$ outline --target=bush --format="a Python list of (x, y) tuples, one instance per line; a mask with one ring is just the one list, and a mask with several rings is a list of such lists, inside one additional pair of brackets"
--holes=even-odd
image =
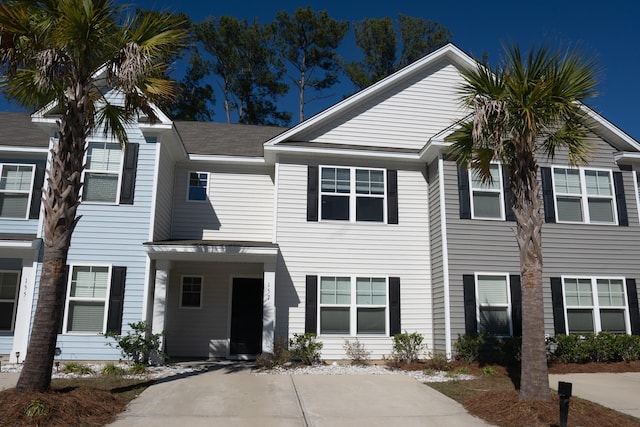
[(114, 376), (121, 376), (125, 374), (126, 370), (120, 366), (118, 366), (112, 363), (109, 363), (103, 367), (102, 372), (103, 375)]
[(426, 361), (428, 368), (433, 370), (440, 371), (445, 371), (449, 369), (449, 361), (445, 353), (441, 352), (435, 352), (430, 354), (430, 358)]
[(276, 337), (274, 344), (274, 351), (272, 355), (268, 353), (259, 355), (257, 359), (256, 358), (256, 363), (260, 366), (267, 369), (271, 369), (277, 366), (281, 366), (290, 361), (291, 357), (291, 354), (287, 348), (287, 342), (286, 338), (282, 337)]
[(592, 334), (576, 335), (577, 334), (563, 335), (557, 335), (548, 339), (547, 344), (549, 351), (550, 359), (565, 363), (611, 362), (640, 360), (640, 336), (621, 334), (615, 334), (607, 331), (603, 331), (596, 335)]
[(420, 356), (427, 350), (425, 344), (423, 344), (423, 336), (417, 332), (409, 333), (406, 331), (403, 333), (394, 335), (394, 338), (392, 352), (392, 358), (398, 363), (404, 362), (405, 363), (410, 363), (419, 360)]
[(80, 375), (90, 375), (95, 373), (91, 367), (81, 363), (73, 362), (68, 362), (63, 366), (62, 372), (67, 373), (72, 373)]
[(132, 375), (141, 375), (146, 373), (147, 371), (147, 365), (142, 363), (137, 363), (135, 364), (129, 368), (128, 373)]
[(459, 335), (457, 340), (454, 344), (455, 356), (457, 360), (462, 360), (468, 363), (477, 362), (481, 364), (489, 364), (510, 365), (519, 362), (520, 358), (521, 342), (521, 337), (498, 337), (487, 334), (480, 334), (476, 335)]
[(290, 339), (289, 344), (289, 349), (292, 356), (300, 359), (304, 364), (309, 365), (320, 363), (320, 350), (324, 347), (322, 343), (317, 341), (316, 333), (305, 333), (303, 334), (293, 334), (293, 338)]
[(352, 364), (359, 365), (365, 365), (369, 362), (370, 358), (371, 352), (366, 350), (364, 344), (357, 339), (355, 341), (351, 341), (345, 340), (343, 345), (346, 355), (352, 360)]
[[(120, 335), (114, 332), (108, 332), (104, 337), (113, 338), (116, 342), (115, 347), (120, 349), (123, 357), (136, 364), (148, 364), (150, 356), (154, 353), (164, 359), (165, 355), (160, 350), (160, 341), (163, 334), (152, 334), (149, 325), (144, 321), (128, 324), (131, 329), (126, 335)], [(107, 342), (106, 345), (113, 346), (113, 342)]]

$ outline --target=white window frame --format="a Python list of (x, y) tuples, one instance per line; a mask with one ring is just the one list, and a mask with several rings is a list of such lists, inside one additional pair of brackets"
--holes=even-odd
[[(180, 286), (180, 295), (179, 308), (188, 310), (193, 309), (197, 310), (203, 307), (204, 283), (204, 277), (201, 275), (181, 275)], [(184, 278), (196, 278), (200, 279), (200, 302), (199, 306), (184, 306), (183, 304), (184, 284), (185, 286)]]
[[(623, 310), (624, 314), (625, 328), (626, 334), (631, 334), (629, 311), (625, 277), (613, 276), (587, 276), (567, 275), (562, 277), (561, 275), (564, 312), (564, 318), (565, 330), (567, 334), (571, 333), (569, 329), (568, 314), (568, 310), (591, 310), (593, 319), (594, 330), (593, 333), (596, 334), (602, 331), (600, 314), (601, 308), (606, 311), (607, 309), (614, 310)], [(591, 292), (593, 303), (591, 306), (568, 306), (567, 301), (565, 283), (565, 279), (576, 280), (591, 280)], [(601, 306), (599, 300), (597, 285), (597, 280), (620, 280), (622, 283), (624, 306)]]
[[(340, 337), (344, 336), (355, 337), (389, 337), (389, 278), (380, 276), (368, 276), (364, 274), (356, 275), (334, 274), (318, 274), (317, 299), (317, 311), (316, 315), (318, 335), (324, 337)], [(349, 324), (350, 332), (347, 334), (333, 334), (321, 333), (321, 308), (328, 307), (349, 308)], [(321, 302), (322, 278), (349, 278), (350, 282), (350, 304), (324, 304)], [(385, 282), (385, 305), (371, 304), (357, 304), (357, 291), (356, 287), (358, 278), (363, 279), (383, 279)], [(385, 329), (383, 333), (367, 334), (358, 334), (357, 319), (358, 308), (371, 308), (373, 309), (384, 308)]]
[[(509, 325), (509, 334), (507, 335), (492, 334), (495, 336), (502, 337), (509, 337), (513, 336), (512, 302), (511, 299), (511, 289), (510, 276), (508, 273), (500, 272), (474, 272), (474, 277), (476, 304), (476, 310), (477, 332), (481, 334), (481, 307), (494, 308), (505, 308)], [(497, 276), (505, 278), (507, 302), (507, 304), (488, 304), (482, 303), (479, 299), (479, 276)]]
[(4, 190), (0, 189), (0, 193), (5, 194), (27, 194), (27, 205), (25, 215), (22, 217), (0, 217), (0, 220), (25, 220), (29, 219), (30, 209), (32, 201), (33, 195), (33, 190), (35, 175), (36, 165), (32, 164), (14, 163), (0, 163), (0, 177), (2, 176), (5, 167), (9, 166), (10, 167), (16, 166), (21, 167), (31, 167), (31, 176), (29, 188), (26, 190)]
[[(186, 194), (185, 198), (187, 202), (199, 203), (208, 202), (210, 193), (209, 191), (210, 187), (210, 178), (211, 180), (210, 172), (200, 171), (194, 171), (192, 170), (187, 172), (187, 177)], [(206, 179), (205, 198), (201, 200), (197, 199), (190, 199), (190, 190), (191, 186), (190, 183), (191, 179), (191, 174), (206, 174)]]
[[(100, 335), (105, 333), (109, 309), (109, 304), (112, 276), (112, 265), (108, 264), (70, 264), (67, 285), (63, 323), (63, 334), (72, 335)], [(105, 292), (105, 298), (99, 298), (71, 297), (71, 284), (73, 277), (73, 272), (75, 267), (108, 268), (107, 286)], [(102, 331), (98, 332), (86, 331), (69, 331), (68, 326), (69, 306), (71, 301), (97, 302), (104, 301), (104, 311)]]
[[(491, 162), (491, 165), (498, 165), (498, 176), (497, 180), (493, 181), (499, 183), (499, 189), (478, 188), (474, 188), (473, 182), (473, 177), (478, 169), (476, 168), (469, 168), (468, 178), (469, 180), (469, 192), (471, 211), (471, 218), (474, 219), (488, 220), (503, 221), (505, 220), (505, 205), (504, 192), (503, 169), (502, 164), (495, 162)], [(484, 193), (495, 193), (499, 194), (499, 201), (500, 217), (489, 217), (477, 216), (475, 212), (474, 195), (475, 192)]]
[[(552, 182), (554, 198), (555, 218), (558, 223), (588, 224), (607, 225), (618, 225), (618, 217), (615, 188), (613, 177), (613, 172), (611, 169), (591, 167), (586, 167), (573, 168), (566, 166), (552, 166)], [(611, 196), (605, 196), (591, 195), (587, 194), (585, 171), (607, 172), (610, 178), (611, 192)], [(556, 183), (555, 170), (577, 170), (579, 175), (581, 194), (579, 195), (568, 193), (560, 193), (556, 191)], [(572, 221), (560, 220), (558, 205), (558, 197), (565, 197), (578, 199), (579, 197), (582, 211), (583, 221)], [(596, 199), (611, 200), (613, 220), (613, 222), (592, 221), (590, 218), (589, 207), (589, 199)]]
[[(116, 172), (97, 169), (90, 169), (85, 167), (82, 173), (82, 182), (83, 184), (81, 192), (81, 199), (83, 204), (108, 205), (119, 205), (120, 201), (122, 181), (124, 156), (124, 150), (121, 144), (120, 149), (120, 160), (117, 174), (118, 178), (116, 186), (116, 193), (114, 201), (93, 201), (84, 199), (85, 181), (87, 173), (92, 173), (110, 175), (116, 175)], [(101, 140), (97, 139), (87, 140), (85, 150), (84, 165), (87, 165), (88, 160), (89, 146), (92, 144), (101, 144), (105, 146), (108, 144), (120, 144), (116, 141), (108, 139)]]
[[(388, 220), (387, 215), (388, 207), (387, 170), (383, 168), (347, 166), (325, 165), (320, 165), (318, 169), (319, 176), (318, 179), (318, 208), (319, 212), (318, 219), (322, 222), (340, 222), (382, 224), (386, 224)], [(322, 190), (322, 172), (324, 168), (335, 169), (346, 169), (350, 171), (350, 190), (348, 193), (326, 192)], [(383, 178), (383, 195), (372, 194), (364, 195), (356, 192), (356, 170), (375, 171), (381, 171)], [(323, 219), (322, 208), (322, 198), (324, 195), (331, 196), (343, 196), (349, 198), (349, 220)], [(357, 221), (356, 216), (357, 212), (356, 205), (357, 198), (360, 194), (360, 197), (375, 198), (379, 198), (383, 199), (383, 216), (381, 221)]]
[(0, 303), (13, 303), (13, 307), (12, 318), (11, 322), (10, 329), (0, 329), (0, 332), (13, 332), (15, 329), (16, 316), (21, 284), (21, 270), (0, 270), (0, 274), (7, 273), (17, 273), (17, 277), (16, 290), (13, 300), (7, 299), (0, 299)]

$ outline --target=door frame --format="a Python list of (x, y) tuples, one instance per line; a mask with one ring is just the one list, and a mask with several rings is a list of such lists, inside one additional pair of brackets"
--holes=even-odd
[(251, 355), (239, 354), (241, 355), (231, 354), (231, 331), (232, 313), (233, 293), (234, 279), (258, 279), (262, 280), (263, 293), (262, 297), (263, 317), (263, 322), (262, 329), (264, 329), (264, 274), (244, 274), (238, 273), (229, 275), (228, 295), (227, 326), (227, 358), (235, 360), (248, 360), (253, 359)]

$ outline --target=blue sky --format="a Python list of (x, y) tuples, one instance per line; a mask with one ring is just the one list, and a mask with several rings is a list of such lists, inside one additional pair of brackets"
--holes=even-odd
[[(310, 6), (315, 10), (325, 9), (335, 19), (353, 21), (368, 17), (378, 18), (388, 16), (394, 18), (400, 13), (439, 22), (449, 28), (453, 34), (452, 42), (466, 52), (479, 58), (486, 51), (492, 64), (499, 59), (503, 44), (518, 43), (524, 51), (543, 42), (549, 45), (577, 45), (583, 53), (595, 59), (600, 69), (599, 96), (586, 102), (594, 109), (634, 138), (640, 141), (640, 70), (640, 2), (625, 0), (612, 0), (596, 2), (592, 0), (480, 1), (459, 0), (455, 2), (420, 0), (370, 0), (365, 2), (350, 0), (299, 1), (283, 0), (205, 1), (189, 0), (181, 2), (166, 0), (127, 0), (126, 3), (145, 8), (187, 13), (196, 23), (208, 16), (231, 15), (240, 18), (257, 19), (262, 23), (271, 22), (279, 10), (293, 11), (298, 7)], [(306, 108), (307, 117), (342, 99), (342, 94), (353, 92), (353, 87), (345, 76), (342, 88), (338, 88), (334, 97), (309, 104)], [(350, 60), (359, 59), (351, 30), (339, 51)], [(295, 95), (283, 99), (283, 110), (294, 112), (292, 124), (296, 117)], [(214, 120), (224, 121), (219, 95)], [(3, 101), (0, 105), (1, 110), (16, 110)]]

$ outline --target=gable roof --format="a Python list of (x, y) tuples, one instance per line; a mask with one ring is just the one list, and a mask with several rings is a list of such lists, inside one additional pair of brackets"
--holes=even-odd
[(30, 114), (18, 112), (0, 112), (0, 146), (31, 147), (40, 147), (49, 148), (49, 135), (32, 122)]
[(263, 145), (266, 141), (280, 134), (288, 129), (283, 127), (235, 124), (231, 124), (211, 122), (181, 121), (175, 121), (174, 125), (181, 140), (188, 154), (208, 155), (262, 157), (264, 152)]

